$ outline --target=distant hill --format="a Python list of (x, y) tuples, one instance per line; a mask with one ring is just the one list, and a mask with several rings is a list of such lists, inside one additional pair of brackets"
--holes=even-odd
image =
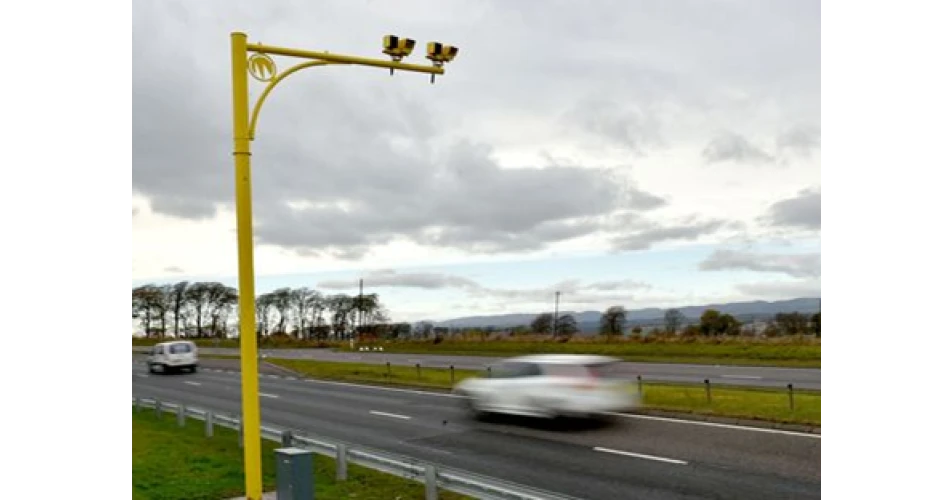
[[(730, 314), (742, 321), (767, 319), (779, 313), (787, 313), (798, 312), (806, 314), (812, 314), (819, 311), (819, 298), (798, 298), (773, 302), (763, 301), (741, 302), (682, 307), (677, 308), (689, 322), (698, 320), (705, 310), (713, 309)], [(433, 323), (436, 327), (467, 328), (492, 326), (499, 328), (506, 328), (529, 324), (539, 314), (553, 311), (541, 311), (533, 313), (524, 313), (462, 317)], [(662, 324), (666, 309), (656, 308), (645, 308), (625, 311), (628, 326), (639, 325), (649, 326)], [(585, 331), (596, 328), (601, 317), (602, 311), (586, 311), (582, 312), (560, 311), (560, 315), (567, 314), (574, 316), (581, 329)]]

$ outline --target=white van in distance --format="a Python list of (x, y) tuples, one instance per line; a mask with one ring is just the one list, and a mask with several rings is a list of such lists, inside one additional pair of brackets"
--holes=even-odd
[(158, 371), (162, 373), (168, 373), (176, 371), (183, 370), (194, 373), (197, 369), (198, 363), (197, 347), (194, 342), (185, 340), (175, 340), (177, 341), (162, 342), (154, 345), (148, 355), (147, 361), (150, 373), (154, 373)]

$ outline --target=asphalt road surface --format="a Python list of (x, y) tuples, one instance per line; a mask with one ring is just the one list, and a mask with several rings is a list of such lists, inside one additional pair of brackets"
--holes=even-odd
[[(472, 420), (461, 407), (461, 399), (447, 394), (311, 380), (288, 380), (278, 375), (262, 374), (259, 388), (263, 422), (433, 462), (583, 499), (795, 499), (820, 498), (820, 470), (821, 436), (643, 416), (617, 416), (608, 424), (541, 423), (528, 419), (497, 418), (485, 422)], [(240, 413), (240, 383), (239, 374), (201, 369), (196, 374), (150, 375), (142, 362), (132, 361), (133, 395), (195, 406), (236, 415)]]
[[(709, 365), (624, 362), (624, 371), (634, 376), (640, 374), (645, 381), (680, 383), (702, 383), (706, 378), (713, 384), (744, 386), (783, 388), (792, 383), (796, 389), (821, 390), (821, 369)], [(338, 352), (328, 349), (261, 349), (263, 355), (274, 358), (310, 359), (324, 361), (353, 362), (412, 366), (418, 363), (425, 367), (448, 367), (452, 365), (458, 369), (482, 370), (489, 364), (502, 358), (479, 356), (454, 356), (375, 352)], [(210, 348), (202, 347), (199, 353), (239, 355), (238, 348)]]

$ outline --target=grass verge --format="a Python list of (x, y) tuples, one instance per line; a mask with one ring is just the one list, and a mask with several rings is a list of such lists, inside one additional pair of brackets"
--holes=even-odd
[(701, 386), (693, 386), (655, 383), (646, 383), (643, 387), (643, 404), (645, 408), (705, 415), (741, 418), (774, 422), (817, 426), (821, 426), (821, 394), (815, 391), (794, 391), (794, 408), (790, 409), (789, 394), (784, 390), (760, 389), (743, 389), (713, 385), (711, 389), (711, 402), (708, 402), (705, 388)]
[[(819, 368), (821, 364), (821, 345), (819, 339), (790, 337), (764, 339), (737, 337), (686, 337), (606, 340), (602, 337), (574, 338), (567, 342), (560, 342), (547, 338), (537, 338), (533, 340), (504, 338), (483, 341), (448, 339), (437, 344), (432, 341), (388, 341), (374, 343), (391, 352), (444, 355), (459, 355), (510, 356), (535, 353), (567, 353), (608, 355), (639, 362), (711, 364), (805, 368)], [(349, 349), (348, 344), (337, 342), (301, 341), (281, 336), (273, 338), (267, 337), (261, 340), (259, 348), (266, 349), (283, 348), (287, 349), (329, 347)], [(221, 340), (197, 339), (199, 347), (239, 347), (235, 339)], [(133, 339), (133, 346), (153, 345), (157, 340)]]
[[(701, 385), (684, 385), (653, 383), (644, 383), (642, 387), (643, 408), (716, 416), (742, 418), (776, 422), (819, 426), (821, 422), (820, 393), (815, 391), (795, 391), (793, 411), (789, 405), (789, 394), (784, 390), (735, 388), (713, 385), (711, 391), (711, 402), (708, 403), (705, 388)], [(454, 383), (469, 377), (483, 376), (484, 372), (471, 370), (456, 370), (451, 374), (449, 369), (421, 367), (419, 373), (414, 366), (391, 366), (388, 371), (386, 365), (354, 363), (323, 362), (310, 360), (268, 358), (269, 363), (289, 369), (309, 378), (400, 386), (440, 389), (450, 389)]]
[[(213, 438), (205, 438), (203, 423), (188, 418), (185, 428), (179, 428), (173, 415), (167, 414), (157, 418), (152, 410), (137, 412), (133, 411), (133, 454), (133, 500), (182, 500), (201, 499), (218, 500), (242, 496), (244, 492), (243, 457), (235, 430), (216, 427)], [(379, 499), (424, 499), (424, 490), (422, 484), (354, 465), (348, 466), (348, 480), (337, 483), (334, 478), (335, 464), (331, 458), (315, 455), (315, 498)], [(263, 481), (266, 491), (273, 491), (275, 486), (275, 449), (279, 447), (277, 443), (262, 440)], [(462, 495), (441, 491), (440, 498), (465, 499)]]
[(745, 341), (692, 341), (678, 340), (674, 341), (640, 342), (636, 341), (596, 342), (514, 341), (464, 342), (454, 341), (437, 344), (430, 342), (394, 342), (385, 344), (387, 351), (392, 352), (423, 354), (458, 355), (511, 356), (523, 354), (558, 353), (592, 354), (614, 356), (629, 361), (643, 362), (741, 365), (752, 366), (771, 366), (801, 368), (819, 368), (821, 361), (821, 346), (817, 343), (780, 343)]

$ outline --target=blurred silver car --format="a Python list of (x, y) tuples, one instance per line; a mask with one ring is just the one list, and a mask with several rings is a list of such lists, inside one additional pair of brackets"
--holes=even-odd
[(490, 366), (486, 377), (465, 379), (454, 387), (453, 392), (464, 397), (468, 408), (478, 417), (488, 413), (500, 413), (549, 418), (561, 416), (590, 417), (606, 412), (624, 412), (635, 408), (639, 403), (634, 383), (619, 372), (620, 359), (602, 356), (565, 354), (531, 355), (510, 358)]

